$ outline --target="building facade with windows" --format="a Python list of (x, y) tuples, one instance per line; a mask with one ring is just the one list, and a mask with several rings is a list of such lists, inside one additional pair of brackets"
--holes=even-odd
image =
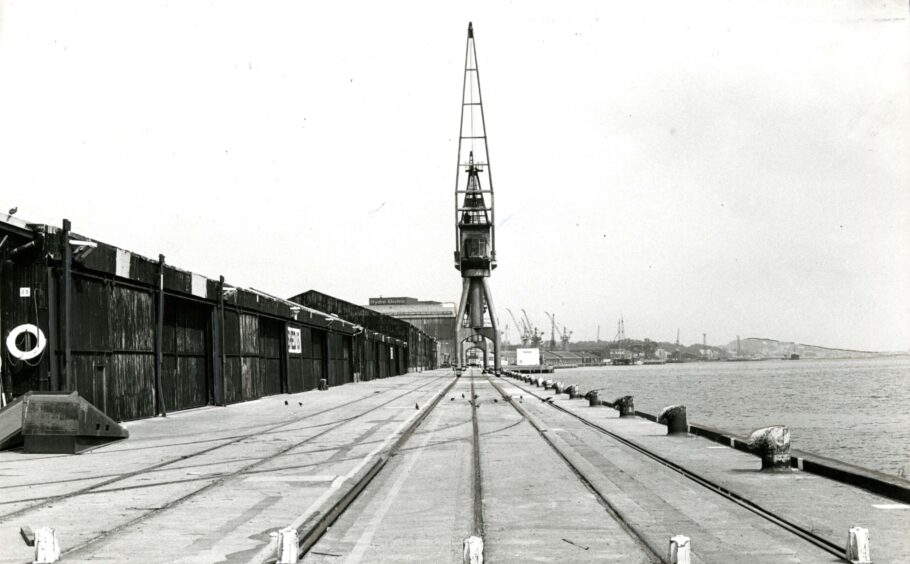
[(367, 307), (377, 312), (409, 322), (421, 331), (437, 339), (437, 358), (440, 366), (445, 366), (454, 362), (456, 333), (455, 328), (456, 304), (447, 302), (429, 301), (423, 301), (409, 297), (378, 297), (369, 299), (369, 303)]

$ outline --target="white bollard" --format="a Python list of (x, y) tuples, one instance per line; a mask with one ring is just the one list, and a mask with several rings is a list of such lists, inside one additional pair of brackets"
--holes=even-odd
[(668, 556), (668, 560), (669, 564), (690, 564), (690, 538), (682, 535), (677, 535), (670, 538), (670, 542)]
[(34, 564), (49, 564), (57, 562), (60, 556), (60, 549), (57, 537), (54, 529), (49, 527), (40, 527), (35, 532), (35, 555)]
[(870, 564), (872, 563), (868, 529), (857, 527), (851, 527), (849, 532), (846, 555), (849, 561), (858, 564)]
[(472, 536), (463, 541), (463, 564), (483, 564), (483, 541), (480, 537)]
[(295, 528), (289, 527), (278, 531), (277, 564), (296, 564), (298, 561), (298, 532)]

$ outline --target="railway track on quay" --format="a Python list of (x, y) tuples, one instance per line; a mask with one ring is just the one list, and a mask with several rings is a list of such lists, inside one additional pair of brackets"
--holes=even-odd
[[(553, 409), (576, 420), (584, 425), (632, 450), (730, 502), (744, 508), (788, 533), (809, 543), (844, 562), (848, 562), (843, 545), (817, 533), (806, 527), (784, 516), (764, 507), (759, 503), (703, 476), (637, 443), (607, 429), (600, 425), (548, 400), (552, 398), (552, 394), (545, 398), (534, 389), (510, 381), (511, 385)], [(596, 488), (592, 484), (585, 471), (573, 462), (548, 435), (539, 423), (524, 409), (498, 384), (488, 377), (491, 383), (510, 404), (522, 413), (547, 442), (573, 470), (576, 474), (599, 498), (611, 514), (626, 524), (631, 534), (646, 542), (645, 537), (626, 521), (621, 510), (616, 508), (613, 503)], [(662, 547), (652, 546), (652, 551), (657, 555)]]
[[(235, 468), (210, 477), (184, 478), (176, 481), (181, 483), (196, 482), (199, 487), (192, 487), (181, 495), (144, 509), (139, 515), (123, 520), (115, 525), (87, 538), (81, 538), (74, 544), (64, 545), (61, 554), (63, 562), (91, 557), (90, 552), (123, 531), (180, 508), (198, 496), (238, 478), (254, 475), (260, 468), (276, 461), (294, 450), (321, 439), (329, 439), (332, 433), (344, 427), (363, 421), (383, 409), (403, 401), (410, 396), (418, 395), (449, 377), (442, 375), (420, 380), (403, 391), (397, 388), (377, 391), (372, 394), (274, 424), (251, 427), (247, 432), (223, 439), (216, 444), (188, 454), (179, 455), (135, 470), (106, 477), (101, 481), (63, 494), (7, 500), (4, 505), (28, 504), (0, 515), (0, 525), (31, 522), (35, 514), (45, 509), (64, 505), (92, 495), (114, 495), (145, 487), (135, 483), (145, 477), (167, 471), (178, 465), (183, 469), (190, 468), (185, 464), (251, 440), (290, 431), (305, 432), (305, 437), (282, 445), (278, 449), (240, 462)], [(301, 423), (311, 423), (320, 417), (353, 410), (357, 412), (326, 422), (321, 422), (301, 427)], [(414, 423), (408, 426), (398, 441), (406, 440), (406, 436), (413, 432), (419, 422), (429, 411), (425, 409)], [(388, 458), (380, 453), (369, 474), (374, 476)], [(364, 409), (357, 409), (359, 405), (381, 398), (379, 403)], [(168, 485), (168, 482), (154, 482), (151, 487)], [(436, 401), (442, 396), (443, 390), (436, 394)], [(30, 485), (24, 484), (19, 486), (26, 490)], [(454, 384), (454, 377), (446, 389)], [(117, 485), (128, 481), (129, 485)], [(393, 420), (391, 415), (385, 421)], [(394, 434), (385, 438), (392, 439)]]
[[(293, 531), (295, 557), (304, 563), (431, 561), (462, 561), (464, 556), (481, 551), (486, 562), (573, 561), (671, 562), (667, 540), (676, 534), (690, 537), (692, 562), (727, 562), (745, 559), (753, 563), (846, 561), (844, 549), (823, 526), (826, 515), (809, 524), (747, 488), (741, 491), (737, 478), (798, 488), (801, 474), (767, 474), (743, 468), (753, 457), (692, 436), (663, 438), (656, 424), (643, 418), (616, 419), (610, 410), (580, 408), (526, 384), (468, 369), (459, 377), (449, 372), (416, 376), (413, 381), (359, 392), (356, 398), (335, 397), (333, 405), (288, 420), (252, 425), (239, 416), (244, 431), (209, 440), (199, 450), (110, 476), (65, 494), (10, 500), (28, 504), (0, 516), (0, 524), (22, 523), (40, 517), (50, 522), (83, 507), (94, 495), (113, 502), (102, 525), (65, 537), (62, 562), (109, 559), (137, 540), (148, 552), (149, 532), (163, 527), (180, 539), (182, 525), (193, 529), (179, 559), (160, 554), (148, 561), (277, 563), (288, 552), (280, 548), (283, 535)], [(210, 516), (212, 498), (228, 498), (211, 534), (193, 522), (199, 510)], [(728, 482), (702, 470), (710, 457), (733, 460)], [(659, 444), (714, 449), (675, 458)], [(147, 507), (128, 507), (117, 495), (149, 501)], [(185, 476), (209, 465), (222, 470), (214, 475)], [(244, 442), (265, 437), (261, 450)], [(140, 492), (145, 487), (161, 487), (151, 497)], [(251, 488), (259, 498), (243, 500)], [(268, 485), (286, 480), (282, 490)]]

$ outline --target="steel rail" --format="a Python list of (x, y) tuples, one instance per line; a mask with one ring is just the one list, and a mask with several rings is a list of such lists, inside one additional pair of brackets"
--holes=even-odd
[(230, 479), (247, 472), (267, 462), (271, 461), (304, 444), (321, 437), (356, 419), (360, 418), (386, 406), (391, 403), (420, 390), (444, 377), (440, 376), (408, 390), (382, 403), (354, 416), (340, 420), (338, 423), (308, 437), (283, 448), (278, 451), (235, 470), (220, 476), (216, 479), (193, 491), (110, 529), (62, 552), (60, 556), (70, 556), (102, 541), (106, 538), (122, 530), (176, 507), (202, 493), (224, 483)]
[[(161, 469), (173, 464), (182, 462), (232, 445), (259, 435), (271, 433), (284, 427), (291, 426), (326, 413), (347, 407), (375, 396), (376, 394), (360, 398), (316, 412), (297, 417), (292, 420), (258, 428), (245, 434), (235, 436), (223, 442), (193, 453), (182, 455), (129, 472), (123, 473), (98, 483), (63, 494), (25, 500), (13, 500), (4, 504), (26, 501), (38, 500), (38, 502), (5, 514), (0, 515), (0, 523), (55, 503), (79, 496), (88, 494), (112, 484)], [(392, 390), (383, 390), (382, 395)], [(430, 383), (425, 383), (417, 389)], [(115, 488), (109, 491), (118, 491)]]
[[(805, 528), (797, 523), (777, 514), (742, 495), (710, 480), (662, 456), (631, 440), (627, 439), (552, 402), (545, 402), (560, 411), (571, 416), (591, 428), (610, 437), (628, 447), (672, 470), (763, 518), (792, 534), (835, 556), (845, 562), (849, 562), (844, 547)], [(514, 382), (509, 382), (515, 387), (540, 400), (544, 399), (534, 391), (521, 386)]]
[(475, 390), (475, 376), (472, 369), (470, 383), (472, 412), (473, 474), (473, 534), (478, 537), (484, 538), (485, 527), (483, 509), (483, 494), (480, 451), (480, 439), (479, 426), (477, 414), (477, 402)]
[[(447, 386), (402, 433), (398, 439), (385, 454), (380, 455), (367, 472), (329, 509), (315, 522), (311, 525), (298, 527), (298, 558), (304, 557), (326, 532), (353, 503), (385, 466), (392, 457), (396, 456), (426, 418), (438, 405), (442, 398), (446, 396), (457, 381), (457, 377), (453, 377), (451, 382)], [(265, 561), (267, 564), (277, 561), (273, 558)]]
[(591, 481), (564, 453), (550, 438), (526, 410), (522, 407), (494, 381), (487, 376), (489, 383), (499, 392), (503, 399), (517, 411), (536, 431), (570, 469), (584, 486), (591, 492), (606, 511), (622, 528), (639, 547), (648, 554), (653, 562), (665, 562), (658, 552), (651, 547), (648, 543), (622, 515), (612, 503), (595, 487)]

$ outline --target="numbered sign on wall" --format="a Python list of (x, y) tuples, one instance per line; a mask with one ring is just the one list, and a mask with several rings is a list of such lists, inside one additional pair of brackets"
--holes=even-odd
[(302, 349), (301, 330), (298, 328), (289, 327), (287, 336), (288, 340), (288, 349), (289, 353), (302, 353)]

